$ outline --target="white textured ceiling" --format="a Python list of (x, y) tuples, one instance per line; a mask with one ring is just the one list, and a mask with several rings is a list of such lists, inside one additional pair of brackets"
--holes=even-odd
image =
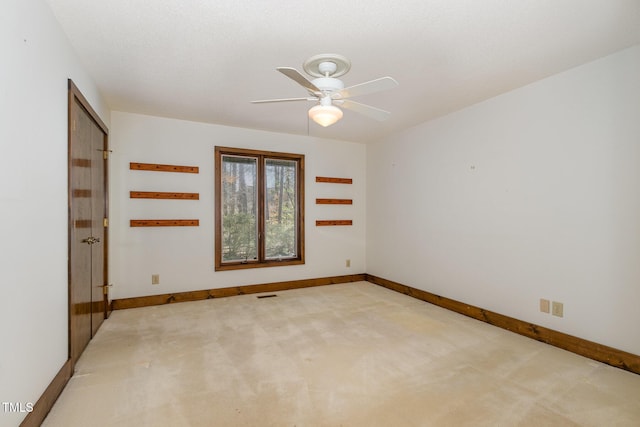
[[(395, 2), (379, 0), (46, 0), (111, 108), (115, 110), (272, 131), (365, 142), (445, 114), (622, 49), (640, 43), (640, 0), (402, 0)], [(307, 111), (313, 103), (250, 104), (250, 100), (306, 96), (305, 90), (274, 69), (279, 66), (295, 67), (302, 72), (302, 61), (319, 53), (338, 53), (351, 59), (352, 70), (341, 78), (347, 86), (384, 76), (392, 76), (401, 84), (393, 90), (354, 99), (392, 112), (391, 118), (382, 124), (348, 111), (340, 122), (325, 129), (307, 120)]]

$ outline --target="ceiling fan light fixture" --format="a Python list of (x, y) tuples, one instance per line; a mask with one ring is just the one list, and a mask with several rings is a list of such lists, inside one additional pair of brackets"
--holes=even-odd
[(317, 105), (308, 110), (308, 114), (311, 119), (323, 127), (327, 127), (335, 123), (340, 120), (343, 116), (343, 112), (339, 108), (332, 105)]

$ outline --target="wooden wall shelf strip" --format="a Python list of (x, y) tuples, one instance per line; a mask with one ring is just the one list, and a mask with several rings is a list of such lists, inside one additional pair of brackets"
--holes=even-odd
[(156, 192), (134, 191), (130, 191), (130, 198), (157, 199), (167, 199), (190, 200), (199, 200), (199, 193), (170, 192)]
[(74, 189), (73, 192), (73, 197), (76, 198), (90, 198), (92, 197), (92, 193), (91, 189)]
[(77, 167), (91, 167), (91, 159), (77, 158), (73, 158), (72, 161), (72, 166)]
[(195, 166), (168, 165), (162, 164), (140, 163), (130, 162), (130, 170), (135, 170), (149, 171), (166, 172), (194, 173), (197, 174), (199, 173), (199, 167)]
[(93, 220), (89, 219), (79, 219), (74, 221), (74, 228), (78, 229), (81, 228), (91, 228), (93, 225)]
[(161, 227), (184, 226), (199, 226), (199, 219), (173, 220), (161, 220), (145, 219), (143, 220), (130, 220), (130, 227)]
[(342, 178), (328, 177), (324, 177), (316, 176), (316, 182), (328, 183), (345, 184), (352, 184), (353, 179), (349, 178)]
[(316, 226), (351, 226), (352, 224), (352, 220), (316, 220)]
[(352, 205), (353, 203), (352, 199), (331, 199), (317, 198), (316, 200), (316, 204), (322, 204), (341, 205)]

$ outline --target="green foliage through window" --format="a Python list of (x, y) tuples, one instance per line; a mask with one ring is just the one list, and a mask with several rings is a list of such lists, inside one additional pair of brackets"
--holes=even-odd
[(296, 221), (296, 161), (266, 159), (266, 203), (265, 210), (266, 242), (266, 258), (290, 258), (296, 256), (296, 231), (295, 227)]
[(233, 261), (245, 261), (257, 259), (258, 255), (257, 236), (257, 194), (256, 190), (257, 184), (257, 159), (237, 156), (222, 156), (222, 208), (223, 212), (222, 231), (223, 240), (222, 257), (224, 262)]

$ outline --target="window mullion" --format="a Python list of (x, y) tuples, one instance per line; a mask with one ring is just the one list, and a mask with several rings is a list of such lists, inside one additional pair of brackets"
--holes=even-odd
[(265, 194), (266, 190), (265, 165), (266, 160), (263, 156), (259, 156), (258, 161), (257, 181), (258, 195), (258, 207), (257, 211), (258, 231), (258, 258), (259, 262), (264, 262), (266, 257), (265, 253)]

